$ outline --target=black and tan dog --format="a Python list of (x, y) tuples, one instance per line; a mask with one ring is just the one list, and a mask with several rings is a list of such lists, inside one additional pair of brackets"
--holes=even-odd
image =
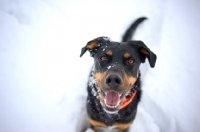
[(95, 39), (88, 42), (86, 46), (82, 48), (80, 57), (88, 50), (94, 59), (94, 65), (90, 75), (87, 89), (88, 91), (87, 104), (87, 108), (88, 118), (91, 125), (95, 132), (97, 132), (97, 127), (115, 128), (119, 129), (120, 132), (124, 131), (128, 131), (129, 126), (132, 124), (136, 115), (138, 102), (140, 101), (141, 95), (140, 73), (139, 68), (140, 64), (145, 62), (146, 57), (147, 58), (152, 69), (155, 65), (156, 59), (156, 55), (141, 41), (134, 41), (130, 40), (136, 28), (145, 18), (140, 18), (134, 22), (126, 32), (121, 43), (112, 41), (106, 37), (100, 37)]

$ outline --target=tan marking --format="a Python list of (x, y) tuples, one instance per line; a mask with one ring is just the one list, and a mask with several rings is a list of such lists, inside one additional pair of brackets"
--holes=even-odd
[(112, 56), (113, 54), (114, 53), (110, 50), (109, 50), (105, 53), (109, 56)]
[(140, 51), (142, 53), (146, 55), (149, 55), (149, 53), (145, 48), (141, 48)]
[(96, 126), (101, 127), (106, 127), (107, 129), (107, 125), (103, 122), (98, 121), (91, 119), (89, 115), (88, 116), (89, 121), (95, 128)]
[(103, 94), (97, 93), (99, 94), (99, 98), (100, 102), (104, 103), (104, 99), (102, 95)]
[[(96, 82), (98, 91), (99, 90), (100, 90), (101, 87), (104, 88), (106, 87), (106, 83), (104, 79), (106, 78), (106, 72), (98, 72), (94, 74), (94, 75)], [(100, 102), (104, 103), (104, 99), (102, 94), (101, 93), (100, 91), (99, 94), (98, 92)]]
[(106, 85), (105, 79), (106, 77), (106, 73), (107, 71), (103, 72), (98, 72), (94, 74), (95, 79), (98, 87), (105, 87)]
[(136, 78), (132, 76), (128, 76), (127, 79), (128, 83), (133, 85), (134, 83), (135, 85), (136, 79)]
[(125, 53), (124, 55), (124, 59), (125, 57), (126, 59), (130, 57), (130, 54), (129, 53)]
[(114, 126), (115, 127), (120, 129), (120, 131), (124, 131), (123, 130), (128, 128), (133, 122), (132, 120), (131, 122), (127, 123), (115, 123)]
[[(94, 127), (94, 132), (97, 132), (97, 127), (101, 127), (108, 128), (108, 127), (104, 122), (93, 120), (95, 119), (91, 119), (91, 118), (88, 114), (88, 119), (91, 125), (92, 124)], [(120, 132), (124, 132), (122, 131), (126, 129), (129, 127), (130, 127), (130, 125), (134, 122), (132, 121), (128, 123), (116, 123), (111, 127), (116, 128), (118, 128)]]
[[(120, 90), (121, 89), (127, 90), (126, 91), (125, 95), (126, 94), (129, 93), (135, 83), (137, 79), (138, 78), (136, 78), (132, 76), (127, 76), (125, 75), (123, 79), (124, 79), (123, 85), (122, 83)], [(126, 99), (126, 97), (124, 97), (121, 101), (121, 105)]]
[(90, 42), (87, 46), (88, 49), (92, 50), (98, 46), (98, 42), (99, 41), (95, 40), (91, 42)]
[(95, 79), (98, 81), (102, 80), (102, 78), (105, 78), (106, 74), (106, 72), (96, 72), (94, 75)]
[(135, 83), (137, 79), (138, 78), (136, 78), (132, 76), (130, 76), (124, 75), (123, 78), (124, 81), (122, 85), (121, 86), (122, 89), (126, 88), (125, 89), (128, 87), (131, 88)]

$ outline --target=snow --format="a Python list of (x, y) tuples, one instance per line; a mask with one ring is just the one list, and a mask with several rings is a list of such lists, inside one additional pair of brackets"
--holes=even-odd
[(110, 38), (108, 37), (104, 37), (102, 38), (106, 41), (110, 41)]
[(111, 67), (112, 66), (108, 66), (107, 69), (110, 69)]
[[(91, 40), (100, 36), (108, 36), (115, 41), (120, 41), (124, 32), (135, 19), (142, 16), (149, 17), (137, 29), (134, 39), (143, 41), (158, 57), (155, 68), (152, 69), (147, 62), (141, 65), (142, 78), (143, 82), (143, 94), (142, 99), (139, 105), (137, 116), (130, 130), (132, 132), (195, 132), (200, 131), (200, 118), (198, 118), (200, 106), (199, 91), (200, 81), (198, 80), (200, 63), (198, 57), (200, 46), (199, 44), (200, 24), (200, 2), (197, 0), (179, 0), (175, 1), (169, 0), (146, 0), (142, 1), (138, 0), (118, 1), (96, 1), (88, 0), (87, 2), (83, 1), (45, 0), (0, 0), (0, 104), (0, 132), (42, 132), (46, 131), (51, 132), (74, 132), (81, 131), (83, 127), (88, 126), (85, 106), (87, 93), (86, 86), (89, 74), (93, 61), (88, 52), (80, 59), (79, 56), (82, 48)], [(87, 131), (92, 132), (89, 128)]]

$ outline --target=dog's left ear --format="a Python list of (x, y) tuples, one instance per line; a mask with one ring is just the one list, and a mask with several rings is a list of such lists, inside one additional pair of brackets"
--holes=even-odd
[(87, 45), (82, 48), (80, 56), (81, 58), (83, 54), (88, 50), (89, 51), (91, 56), (93, 57), (96, 52), (97, 52), (98, 48), (104, 44), (106, 44), (110, 43), (110, 41), (108, 37), (99, 37), (97, 38), (92, 40), (87, 43)]
[(142, 64), (143, 63), (144, 63), (146, 58), (148, 58), (149, 63), (152, 68), (155, 66), (156, 61), (157, 57), (156, 54), (155, 54), (141, 41), (129, 41), (129, 44), (134, 47), (136, 47), (141, 55)]

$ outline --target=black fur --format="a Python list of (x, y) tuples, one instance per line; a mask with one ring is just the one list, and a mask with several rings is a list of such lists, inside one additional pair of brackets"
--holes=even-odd
[(142, 17), (138, 19), (128, 28), (128, 29), (125, 33), (122, 39), (122, 42), (127, 42), (127, 41), (131, 40), (132, 36), (133, 36), (136, 29), (138, 25), (142, 22), (147, 19), (146, 17)]
[[(143, 17), (136, 20), (129, 28), (124, 35), (121, 43), (117, 42), (111, 41), (106, 37), (99, 37), (95, 39), (88, 42), (86, 46), (82, 48), (80, 57), (87, 51), (89, 51), (91, 55), (94, 59), (94, 65), (89, 77), (89, 80), (87, 88), (88, 95), (87, 98), (87, 112), (90, 119), (100, 122), (104, 124), (108, 127), (113, 126), (117, 123), (126, 125), (131, 123), (135, 118), (137, 111), (137, 106), (140, 100), (142, 91), (141, 89), (141, 85), (139, 68), (140, 64), (145, 62), (146, 58), (148, 59), (149, 63), (152, 68), (155, 66), (157, 56), (141, 41), (131, 41), (132, 36), (135, 30), (140, 23), (147, 18)], [(136, 91), (136, 95), (130, 104), (123, 108), (116, 105), (116, 108), (108, 107), (111, 109), (107, 109), (105, 102), (100, 101), (100, 95), (105, 99), (106, 93), (110, 93), (108, 92), (113, 91), (117, 93), (120, 98), (122, 102), (126, 98), (130, 98)], [(107, 78), (112, 74), (120, 77), (115, 79), (116, 86), (108, 84)], [(135, 63), (128, 64), (127, 62), (132, 59)], [(122, 127), (118, 129), (128, 130), (129, 129)], [(100, 81), (99, 78), (94, 75), (100, 74)], [(133, 85), (131, 79), (136, 79)], [(108, 55), (107, 51), (111, 51), (111, 55)], [(129, 53), (128, 57), (125, 57), (125, 53)], [(105, 60), (101, 60), (101, 57), (105, 57)], [(108, 113), (113, 111), (117, 113)], [(127, 77), (131, 77), (130, 81), (126, 76)], [(121, 82), (118, 80), (122, 77)], [(128, 85), (124, 85), (126, 81)]]

